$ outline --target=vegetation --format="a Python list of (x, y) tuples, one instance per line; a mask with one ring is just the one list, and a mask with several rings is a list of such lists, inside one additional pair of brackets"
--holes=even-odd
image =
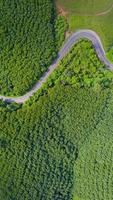
[[(1, 151), (2, 155), (1, 170), (1, 177), (2, 181), (1, 186), (1, 194), (3, 199), (42, 199), (71, 199), (72, 193), (71, 193), (73, 181), (73, 166), (79, 152), (77, 144), (81, 137), (81, 144), (87, 136), (87, 130), (93, 131), (96, 124), (101, 120), (101, 116), (104, 112), (105, 107), (108, 101), (109, 103), (108, 96), (109, 92), (107, 91), (95, 93), (90, 89), (86, 90), (86, 89), (77, 90), (71, 87), (62, 87), (58, 86), (51, 90), (48, 95), (41, 97), (39, 101), (30, 107), (23, 108), (17, 111), (9, 112), (1, 111), (0, 119), (1, 121)], [(99, 193), (104, 192), (99, 189)]]
[[(113, 143), (112, 145), (113, 137), (113, 72), (107, 69), (97, 56), (91, 42), (85, 40), (81, 40), (73, 46), (71, 50), (59, 64), (58, 68), (54, 71), (39, 91), (23, 105), (4, 102), (0, 99), (0, 199), (3, 200), (98, 200), (113, 200)], [(0, 52), (1, 50), (1, 60), (0, 79), (1, 93), (18, 95), (23, 93), (30, 88), (49, 66), (64, 41), (67, 24), (65, 18), (60, 16), (56, 18), (52, 1), (48, 0), (39, 0), (35, 1), (27, 0), (21, 1), (4, 0), (0, 1), (2, 24), (0, 31), (1, 37)], [(98, 11), (100, 4), (91, 12)], [(107, 2), (103, 1), (102, 10)]]
[[(112, 200), (113, 196), (113, 190), (112, 192), (113, 184), (112, 185), (113, 177), (113, 172), (112, 174), (113, 168), (113, 155), (112, 157), (113, 149), (113, 127), (112, 123), (113, 109), (113, 95), (108, 107), (106, 107), (104, 115), (103, 120), (100, 121), (97, 126), (93, 132), (93, 137), (92, 135), (86, 140), (84, 144), (81, 148), (80, 153), (77, 160), (76, 159), (75, 168), (75, 182), (74, 193), (81, 199), (86, 199), (91, 200), (100, 199), (104, 200), (105, 199)], [(97, 191), (102, 191), (103, 189), (103, 192), (99, 192)]]
[(65, 86), (70, 85), (74, 87), (82, 88), (86, 86), (90, 88), (91, 87), (95, 90), (100, 90), (106, 88), (112, 88), (113, 82), (113, 75), (112, 71), (108, 70), (106, 66), (100, 61), (96, 54), (91, 42), (87, 40), (81, 40), (76, 44), (74, 45), (70, 51), (60, 63), (56, 70), (52, 73), (46, 82), (38, 92), (34, 94), (26, 104), (30, 105), (38, 100), (40, 96), (42, 96), (47, 93), (49, 89), (58, 83)]
[(107, 53), (107, 56), (109, 60), (113, 63), (113, 47), (111, 47)]
[[(102, 40), (102, 42), (106, 50), (113, 44), (113, 28), (110, 27), (113, 27), (113, 4), (112, 0), (86, 0), (78, 0), (80, 1), (72, 0), (57, 0), (57, 3), (65, 10), (66, 10), (70, 29), (71, 31), (75, 31), (79, 29), (91, 29), (97, 32), (101, 38)], [(97, 14), (100, 14), (98, 17)], [(101, 13), (105, 12), (104, 14)], [(104, 11), (107, 11), (107, 14), (106, 12)]]
[(54, 10), (54, 6), (51, 0), (27, 0), (23, 1), (14, 0), (16, 1), (8, 0), (1, 0), (0, 5), (1, 12), (0, 15), (1, 20), (0, 35), (1, 40), (0, 45), (0, 58), (1, 62), (0, 71), (0, 93), (6, 95), (20, 95), (25, 94), (26, 91), (30, 89), (47, 69), (55, 57), (59, 47), (61, 47), (62, 43), (64, 39), (64, 34), (66, 27), (66, 22), (60, 17), (55, 16)]
[(65, 34), (68, 28), (68, 25), (66, 20), (65, 17), (59, 15), (56, 20), (55, 23), (55, 31), (56, 35), (55, 36), (56, 46), (58, 49), (59, 50), (60, 50), (62, 46), (64, 41), (65, 41)]
[[(84, 0), (74, 1), (76, 0), (57, 0), (59, 3), (67, 9), (70, 11), (68, 12), (78, 12), (82, 14), (90, 14), (88, 13), (94, 14), (98, 12), (100, 12), (104, 11), (110, 7), (111, 7), (112, 3), (112, 1), (110, 0), (92, 0), (94, 1), (90, 0), (87, 0), (87, 2)], [(92, 6), (93, 4), (93, 8)]]
[[(19, 107), (14, 104), (7, 104), (1, 101), (0, 104), (0, 149), (1, 153), (0, 178), (0, 189), (1, 199), (8, 200), (16, 199), (39, 200), (72, 200), (74, 197), (74, 200), (92, 200), (96, 198), (96, 200), (105, 200), (105, 196), (109, 200), (113, 199), (112, 182), (112, 166), (113, 162), (112, 157), (112, 140), (113, 130), (112, 126), (113, 106), (113, 93), (111, 88), (112, 84), (113, 76), (112, 72), (108, 71), (102, 63), (98, 59), (90, 42), (85, 40), (77, 43), (59, 65), (58, 69), (54, 72), (43, 87), (41, 91), (36, 94), (24, 105)], [(103, 151), (102, 157), (100, 156)]]

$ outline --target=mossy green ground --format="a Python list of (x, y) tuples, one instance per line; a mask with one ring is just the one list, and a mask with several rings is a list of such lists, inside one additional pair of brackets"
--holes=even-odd
[[(80, 29), (91, 29), (97, 32), (101, 38), (103, 44), (106, 50), (113, 44), (113, 11), (112, 7), (113, 1), (111, 0), (88, 0), (78, 0), (80, 1), (74, 0), (59, 0), (57, 1), (67, 12), (68, 20), (70, 29), (72, 32), (77, 30)], [(97, 16), (95, 15), (100, 13), (100, 14), (104, 12), (104, 11), (108, 11), (109, 12), (103, 15)], [(93, 16), (88, 16), (88, 15), (92, 15)]]

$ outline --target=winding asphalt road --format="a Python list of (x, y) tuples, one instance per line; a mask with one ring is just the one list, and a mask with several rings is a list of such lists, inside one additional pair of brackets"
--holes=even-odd
[(87, 30), (81, 30), (76, 32), (72, 34), (58, 54), (58, 56), (57, 58), (44, 74), (32, 89), (24, 95), (19, 97), (9, 97), (0, 95), (0, 99), (4, 99), (2, 100), (9, 102), (23, 103), (29, 99), (37, 90), (41, 88), (42, 84), (45, 83), (50, 74), (51, 74), (58, 65), (61, 60), (69, 51), (74, 44), (80, 39), (86, 38), (87, 39), (91, 41), (98, 56), (101, 61), (111, 70), (113, 70), (113, 64), (108, 61), (106, 57), (104, 49), (101, 41), (99, 37), (94, 31), (85, 29)]

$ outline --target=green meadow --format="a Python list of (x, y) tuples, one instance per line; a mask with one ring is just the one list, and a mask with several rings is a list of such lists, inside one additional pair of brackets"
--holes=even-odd
[(106, 51), (112, 46), (113, 42), (113, 1), (111, 0), (87, 0), (78, 0), (80, 1), (74, 0), (57, 0), (58, 3), (67, 13), (68, 20), (69, 26), (70, 31), (73, 32), (80, 29), (91, 29), (97, 32), (101, 38), (103, 44), (106, 50)]

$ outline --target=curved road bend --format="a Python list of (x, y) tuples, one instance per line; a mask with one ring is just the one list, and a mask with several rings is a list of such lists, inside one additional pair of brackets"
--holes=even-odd
[(101, 41), (99, 37), (94, 31), (88, 30), (81, 30), (72, 34), (58, 54), (58, 56), (57, 58), (44, 74), (32, 89), (24, 95), (19, 97), (9, 97), (0, 95), (0, 99), (4, 99), (2, 100), (9, 102), (23, 103), (29, 99), (37, 90), (41, 88), (42, 84), (45, 83), (50, 74), (51, 74), (58, 65), (59, 61), (66, 55), (74, 44), (80, 39), (85, 38), (89, 40), (93, 43), (94, 48), (100, 60), (111, 70), (113, 70), (113, 64), (108, 61), (105, 55), (105, 52), (102, 45)]

